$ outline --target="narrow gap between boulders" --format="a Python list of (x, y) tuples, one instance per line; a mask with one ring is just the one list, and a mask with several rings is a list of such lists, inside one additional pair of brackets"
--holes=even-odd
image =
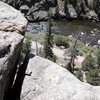
[(20, 96), (23, 83), (25, 76), (25, 74), (29, 60), (29, 59), (34, 57), (34, 55), (32, 54), (28, 54), (30, 53), (26, 54), (23, 64), (20, 66), (16, 76), (16, 78), (11, 90), (11, 92), (10, 92), (8, 97), (6, 97), (8, 98), (4, 100), (20, 100)]

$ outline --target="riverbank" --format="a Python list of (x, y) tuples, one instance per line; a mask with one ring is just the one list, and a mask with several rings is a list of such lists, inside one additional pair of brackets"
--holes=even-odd
[[(95, 22), (88, 20), (69, 20), (71, 21), (67, 20), (53, 20), (52, 23), (52, 28), (51, 26), (52, 30), (52, 33), (55, 34), (65, 35), (66, 36), (71, 35), (76, 38), (79, 37), (77, 38), (86, 44), (94, 46), (94, 45), (98, 45), (98, 42), (100, 38), (100, 24), (99, 22)], [(37, 33), (46, 33), (47, 29), (46, 31), (47, 27), (47, 22), (43, 21), (40, 22), (30, 23), (29, 23), (27, 28), (27, 32), (30, 32), (34, 34)]]

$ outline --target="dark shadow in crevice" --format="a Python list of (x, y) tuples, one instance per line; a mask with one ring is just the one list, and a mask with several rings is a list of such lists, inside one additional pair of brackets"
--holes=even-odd
[(22, 88), (23, 83), (25, 76), (25, 74), (29, 60), (29, 59), (34, 57), (34, 55), (32, 54), (26, 54), (25, 60), (24, 61), (22, 65), (23, 66), (20, 66), (18, 71), (17, 76), (16, 78), (13, 86), (10, 94), (7, 100), (20, 100), (20, 96)]

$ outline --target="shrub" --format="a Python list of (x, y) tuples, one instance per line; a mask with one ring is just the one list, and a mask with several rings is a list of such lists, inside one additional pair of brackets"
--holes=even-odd
[(82, 50), (85, 54), (89, 52), (90, 51), (90, 47), (88, 46), (84, 46), (83, 45)]
[(70, 47), (69, 46), (68, 38), (65, 36), (59, 35), (55, 35), (54, 38), (54, 42), (56, 45), (57, 46), (64, 46), (66, 48)]
[(20, 63), (22, 63), (23, 62), (26, 55), (27, 54), (30, 52), (31, 47), (31, 43), (29, 39), (25, 39), (23, 43), (21, 52), (20, 57)]
[(100, 67), (100, 49), (98, 49), (96, 54), (96, 58), (98, 67)]
[(88, 73), (86, 75), (87, 82), (93, 85), (100, 85), (100, 79), (99, 72), (100, 74), (100, 69), (90, 69)]
[(75, 76), (80, 80), (83, 81), (83, 75), (81, 70), (79, 70), (77, 71)]
[(82, 68), (84, 71), (88, 71), (89, 69), (94, 68), (95, 63), (95, 59), (93, 58), (91, 54), (89, 54), (89, 56), (88, 54), (82, 63)]

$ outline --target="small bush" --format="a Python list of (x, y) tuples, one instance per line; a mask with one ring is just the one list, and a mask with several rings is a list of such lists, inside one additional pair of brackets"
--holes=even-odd
[(85, 53), (85, 54), (89, 52), (90, 50), (89, 46), (83, 46), (81, 50)]
[(85, 71), (89, 71), (89, 69), (93, 69), (95, 64), (95, 60), (90, 53), (89, 56), (88, 54), (82, 63), (82, 69)]
[(31, 43), (29, 39), (25, 39), (23, 43), (21, 52), (20, 57), (20, 62), (21, 64), (24, 60), (27, 53), (28, 54), (30, 51), (31, 47)]
[(81, 70), (79, 70), (77, 71), (75, 76), (80, 80), (83, 81), (83, 75)]
[(99, 73), (100, 75), (100, 69), (90, 69), (88, 73), (86, 75), (87, 82), (93, 85), (100, 85), (100, 78)]
[(96, 59), (98, 67), (100, 67), (100, 49), (98, 49), (96, 55)]
[(67, 36), (57, 35), (55, 35), (54, 38), (54, 44), (55, 42), (56, 46), (60, 47), (58, 46), (64, 46), (66, 48), (70, 47), (69, 46), (69, 42)]

